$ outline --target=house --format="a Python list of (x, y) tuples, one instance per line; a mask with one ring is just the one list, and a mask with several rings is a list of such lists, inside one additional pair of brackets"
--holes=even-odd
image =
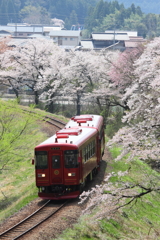
[(0, 26), (0, 36), (5, 37), (10, 35), (13, 40), (14, 38), (14, 42), (19, 42), (17, 43), (23, 42), (23, 38), (26, 42), (26, 39), (44, 38), (53, 40), (53, 42), (66, 49), (70, 49), (80, 45), (81, 37), (81, 31), (77, 30), (62, 30), (62, 26), (56, 25), (49, 26), (37, 25), (16, 24), (15, 24), (11, 24), (4, 26)]
[(0, 31), (3, 31), (1, 30), (5, 31), (10, 32), (12, 36), (21, 37), (27, 37), (34, 33), (41, 34), (43, 34), (43, 27), (38, 27), (22, 26), (15, 25), (11, 26), (0, 26)]
[(56, 31), (56, 30), (60, 31), (61, 29), (61, 27), (59, 26), (54, 26), (56, 25), (51, 26), (35, 25), (16, 24), (15, 24), (8, 24), (10, 25), (0, 26), (0, 33), (4, 32), (8, 32), (7, 33), (14, 37), (28, 37), (34, 34), (42, 35), (44, 36), (48, 36), (51, 30), (52, 31)]
[(49, 34), (50, 38), (53, 39), (53, 40), (57, 45), (66, 49), (75, 48), (75, 47), (80, 45), (81, 39), (81, 31), (67, 30), (63, 30), (59, 31), (51, 31)]
[(90, 39), (85, 40), (81, 40), (81, 45), (83, 50), (89, 50), (93, 49), (95, 50), (108, 49), (113, 50), (111, 49), (123, 51), (128, 48), (135, 48), (140, 43), (144, 43), (145, 41), (146, 40), (141, 37), (137, 37), (137, 32), (133, 31), (107, 31), (103, 33), (92, 33), (90, 37)]

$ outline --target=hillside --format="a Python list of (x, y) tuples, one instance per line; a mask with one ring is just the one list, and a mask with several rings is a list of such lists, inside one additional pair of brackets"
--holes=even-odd
[(160, 14), (160, 2), (155, 0), (150, 1), (144, 0), (118, 0), (119, 3), (123, 3), (126, 8), (127, 6), (127, 8), (131, 6), (131, 4), (133, 4), (137, 7), (138, 6), (141, 8), (142, 12), (147, 13), (149, 13)]

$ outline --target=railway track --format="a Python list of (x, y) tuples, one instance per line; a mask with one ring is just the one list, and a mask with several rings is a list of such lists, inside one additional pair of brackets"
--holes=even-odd
[(58, 212), (68, 201), (66, 201), (62, 204), (56, 204), (49, 200), (41, 207), (26, 218), (17, 224), (5, 231), (0, 234), (0, 240), (14, 240), (19, 239), (26, 234), (30, 232), (30, 231), (38, 226), (52, 216)]
[(44, 121), (48, 123), (49, 124), (53, 125), (60, 129), (62, 129), (65, 125), (65, 123), (52, 117), (46, 116), (44, 117)]
[[(46, 114), (43, 118), (44, 121), (49, 124), (53, 125), (59, 129), (63, 128), (64, 127), (66, 123), (64, 123), (64, 122), (57, 119), (53, 117), (47, 115)], [(25, 107), (23, 106), (21, 107), (24, 112), (26, 112), (30, 113), (34, 115), (34, 114), (38, 114), (33, 110), (29, 110)]]

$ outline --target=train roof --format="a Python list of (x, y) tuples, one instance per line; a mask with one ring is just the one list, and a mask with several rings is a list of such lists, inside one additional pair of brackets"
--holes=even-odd
[(85, 127), (96, 128), (99, 132), (103, 123), (103, 117), (98, 115), (78, 115), (80, 116), (75, 116), (71, 118), (71, 120), (67, 123), (65, 127), (67, 128), (81, 126), (82, 128)]
[(85, 128), (78, 127), (74, 128), (66, 128), (59, 130), (61, 131), (55, 132), (57, 133), (40, 144), (36, 147), (49, 146), (54, 145), (54, 146), (70, 144), (70, 145), (74, 145), (78, 146), (82, 145), (82, 144), (93, 136), (95, 136), (97, 132), (97, 129), (93, 128)]

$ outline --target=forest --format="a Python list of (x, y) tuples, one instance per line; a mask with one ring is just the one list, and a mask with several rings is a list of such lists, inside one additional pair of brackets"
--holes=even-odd
[(134, 2), (135, 5), (140, 7), (144, 13), (152, 13), (159, 14), (160, 2), (159, 2), (156, 0), (152, 0), (152, 3), (151, 1), (143, 0), (133, 0), (135, 1), (129, 0), (118, 0), (119, 3), (123, 3), (125, 7), (128, 7)]
[(120, 30), (137, 31), (139, 36), (150, 39), (156, 37), (160, 35), (160, 15), (153, 13), (144, 13), (139, 6), (132, 3), (129, 7), (125, 7), (124, 4), (117, 1), (92, 0), (88, 1), (82, 0), (62, 0), (58, 1), (54, 0), (37, 0), (30, 0), (26, 1), (22, 0), (0, 0), (0, 24), (5, 25), (9, 23), (17, 23), (40, 24), (52, 24), (52, 19), (56, 18), (64, 21), (64, 28), (70, 30), (73, 25), (80, 26), (83, 31), (83, 38), (88, 38), (91, 32), (103, 32), (106, 30)]

